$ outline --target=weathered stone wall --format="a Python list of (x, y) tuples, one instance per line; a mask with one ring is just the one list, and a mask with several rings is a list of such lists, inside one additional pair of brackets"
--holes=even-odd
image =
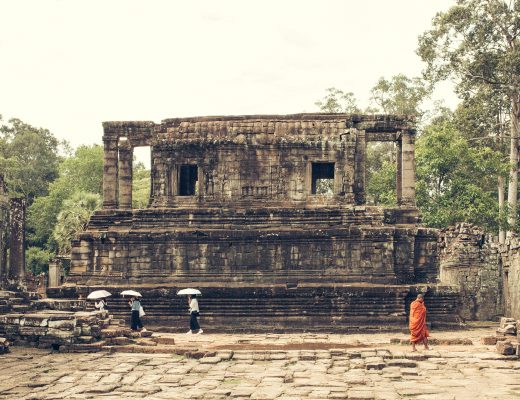
[(0, 335), (14, 342), (22, 342), (44, 348), (54, 345), (70, 345), (78, 343), (87, 343), (94, 339), (98, 339), (101, 334), (101, 328), (108, 323), (108, 315), (106, 311), (80, 312), (51, 311), (50, 310), (24, 314), (15, 313), (0, 315)]
[(503, 270), (503, 281), (504, 301), (505, 315), (512, 318), (520, 319), (520, 238), (517, 236), (511, 236), (506, 241), (505, 245), (501, 246), (500, 247), (501, 262)]
[[(308, 282), (363, 282), (398, 283), (434, 282), (437, 275), (436, 231), (423, 228), (386, 226), (383, 221), (385, 215), (380, 208), (362, 208), (354, 210), (252, 210), (239, 213), (210, 210), (192, 210), (189, 219), (177, 211), (162, 210), (135, 212), (127, 227), (121, 223), (123, 216), (114, 216), (114, 220), (119, 221), (118, 231), (104, 228), (93, 220), (89, 232), (82, 234), (73, 244), (71, 270), (68, 281), (78, 283), (95, 282), (94, 277), (152, 282), (210, 281), (214, 280), (263, 283)], [(111, 218), (105, 213), (102, 220), (105, 225)]]
[(482, 229), (465, 223), (441, 231), (439, 239), (440, 259), (440, 279), (442, 283), (456, 285), (460, 288), (461, 300), (461, 316), (468, 320), (491, 320), (503, 314), (502, 289), (502, 277), (501, 264), (498, 245), (492, 242), (490, 237), (485, 236)]

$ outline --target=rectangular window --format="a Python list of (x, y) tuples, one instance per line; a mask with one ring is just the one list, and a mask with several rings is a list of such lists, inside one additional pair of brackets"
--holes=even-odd
[(327, 162), (313, 162), (312, 165), (312, 194), (325, 195), (332, 195), (334, 192), (334, 168), (335, 164)]
[(179, 172), (179, 196), (193, 196), (197, 194), (198, 169), (197, 165), (181, 165)]

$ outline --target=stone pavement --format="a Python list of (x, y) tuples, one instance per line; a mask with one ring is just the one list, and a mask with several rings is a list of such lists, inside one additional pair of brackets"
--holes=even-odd
[(491, 333), (490, 329), (459, 332), (437, 333), (438, 338), (468, 337), (476, 344), (469, 346), (436, 346), (433, 350), (410, 353), (407, 346), (390, 344), (391, 334), (343, 335), (290, 334), (286, 335), (173, 335), (177, 346), (192, 346), (198, 349), (200, 358), (191, 358), (174, 354), (118, 353), (51, 353), (45, 350), (14, 347), (11, 354), (1, 356), (0, 398), (13, 399), (244, 399), (455, 399), (520, 399), (520, 361), (496, 354), (493, 346), (479, 345), (478, 337)]

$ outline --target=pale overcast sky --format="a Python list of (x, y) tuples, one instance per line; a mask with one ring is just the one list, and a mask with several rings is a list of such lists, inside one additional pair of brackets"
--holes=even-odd
[[(322, 97), (325, 89), (332, 86), (354, 92), (363, 107), (368, 105), (369, 91), (379, 77), (402, 73), (412, 76), (420, 74), (422, 64), (415, 52), (418, 36), (428, 28), (436, 12), (444, 10), (454, 4), (455, 0), (350, 0), (200, 1), (116, 1), (112, 0), (58, 1), (54, 0), (14, 1), (0, 0), (0, 112), (4, 119), (16, 117), (36, 126), (48, 128), (58, 137), (66, 139), (73, 145), (101, 143), (102, 120), (160, 120), (172, 117), (273, 113), (280, 114), (317, 111), (314, 102)], [(440, 92), (450, 106), (455, 102), (453, 95), (446, 89)]]

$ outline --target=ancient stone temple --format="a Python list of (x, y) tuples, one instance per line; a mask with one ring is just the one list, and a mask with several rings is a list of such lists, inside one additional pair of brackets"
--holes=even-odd
[[(151, 320), (164, 325), (186, 317), (185, 300), (174, 296), (179, 287), (199, 287), (204, 294), (201, 304), (204, 323), (236, 330), (257, 328), (344, 329), (406, 326), (407, 303), (419, 291), (427, 291), (431, 321), (457, 324), (457, 291), (436, 284), (439, 270), (436, 231), (422, 227), (415, 204), (414, 123), (408, 117), (384, 115), (298, 114), (286, 115), (177, 118), (160, 122), (104, 122), (104, 207), (94, 214), (85, 233), (73, 242), (70, 273), (64, 286), (50, 294), (57, 296), (77, 296), (99, 286), (116, 290), (130, 287), (142, 291)], [(384, 208), (365, 205), (366, 143), (378, 141), (397, 143), (397, 208)], [(133, 148), (150, 145), (152, 161), (150, 201), (146, 209), (132, 209), (132, 170)], [(115, 298), (112, 310), (123, 307)]]

